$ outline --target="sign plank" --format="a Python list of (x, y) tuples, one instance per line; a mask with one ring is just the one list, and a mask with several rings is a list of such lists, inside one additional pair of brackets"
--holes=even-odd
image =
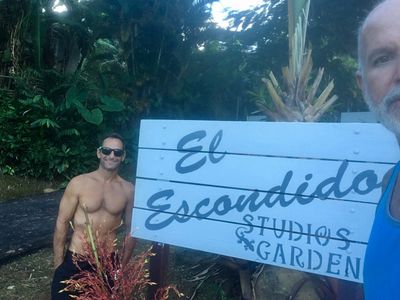
[[(176, 150), (178, 142), (186, 135), (195, 132), (200, 132), (194, 137), (199, 139), (198, 143), (194, 140), (186, 146), (196, 145), (202, 147), (199, 151), (208, 151), (210, 145), (216, 134), (222, 130), (222, 138), (217, 149), (229, 149), (230, 153), (235, 153), (276, 156), (281, 157), (308, 157), (344, 160), (342, 159), (361, 161), (396, 163), (398, 158), (398, 151), (394, 150), (397, 146), (394, 136), (389, 131), (379, 124), (358, 123), (322, 123), (284, 122), (256, 122), (200, 121), (158, 120), (142, 120), (141, 125), (141, 132), (148, 134), (140, 134), (139, 141), (139, 148), (171, 149)], [(388, 148), (383, 149), (382, 145), (388, 145)], [(376, 142), (378, 136), (380, 144)]]
[[(265, 194), (261, 193), (222, 188), (165, 182), (159, 181), (155, 183), (147, 180), (137, 179), (137, 185), (141, 187), (136, 194), (139, 200), (150, 199), (146, 202), (139, 201), (135, 202), (135, 209), (152, 212), (144, 225), (148, 230), (157, 231), (174, 223), (189, 224), (191, 219), (195, 219), (205, 223), (209, 220), (232, 223), (239, 225), (256, 227), (262, 230), (279, 230), (283, 232), (294, 232), (299, 235), (314, 235), (309, 232), (310, 226), (321, 229), (326, 234), (331, 231), (330, 238), (346, 240), (367, 244), (369, 233), (362, 229), (370, 227), (375, 211), (376, 204), (356, 203), (334, 200), (315, 201), (306, 205), (297, 203), (284, 207), (277, 205), (273, 207), (263, 207), (263, 201)], [(348, 220), (345, 227), (336, 220), (340, 219)]]
[[(134, 233), (135, 237), (153, 240), (160, 242), (219, 254), (232, 256), (261, 263), (269, 264), (353, 281), (360, 282), (363, 268), (362, 258), (365, 251), (366, 245), (357, 243), (348, 243), (342, 240), (329, 239), (325, 237), (313, 236), (299, 236), (292, 232), (268, 231), (246, 226), (212, 220), (205, 222), (193, 219), (183, 225), (179, 223), (173, 223), (169, 226), (157, 231), (150, 233), (150, 235), (144, 234), (140, 228)], [(148, 211), (141, 211), (137, 216), (137, 224), (144, 224), (152, 213)]]
[[(194, 182), (198, 184), (214, 186), (238, 188), (248, 190), (255, 190), (266, 191), (276, 186), (283, 185), (281, 189), (276, 192), (291, 194), (296, 194), (306, 197), (312, 194), (316, 197), (327, 198), (339, 198), (351, 201), (362, 201), (376, 203), (380, 195), (380, 190), (375, 189), (381, 185), (381, 179), (388, 169), (388, 164), (357, 162), (338, 160), (328, 160), (262, 156), (225, 154), (222, 160), (217, 163), (206, 163), (194, 171), (181, 173), (175, 168), (184, 155), (176, 151), (171, 151), (148, 149), (140, 149), (137, 176), (142, 178), (183, 182)], [(181, 166), (193, 164), (208, 157), (203, 153), (192, 153)], [(370, 193), (370, 197), (366, 198), (363, 194), (355, 193), (356, 190)], [(327, 193), (334, 184), (336, 192)]]
[(132, 225), (133, 236), (179, 246), (266, 263), (358, 282), (362, 282), (363, 259), (377, 203), (380, 197), (382, 176), (393, 166), (400, 156), (396, 140), (393, 135), (379, 124), (365, 124), (234, 122), (147, 120), (141, 122), (134, 211)]

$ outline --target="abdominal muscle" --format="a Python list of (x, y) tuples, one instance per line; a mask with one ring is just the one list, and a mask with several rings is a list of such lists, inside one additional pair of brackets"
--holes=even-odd
[[(89, 223), (90, 221), (93, 237), (96, 238), (106, 238), (110, 241), (114, 241), (116, 238), (116, 232), (117, 228), (121, 225), (121, 214), (115, 215), (111, 214), (104, 209), (100, 209), (92, 213), (88, 213)], [(86, 224), (86, 218), (84, 214), (83, 210), (80, 206), (75, 214), (73, 221), (73, 232), (69, 246), (69, 250), (75, 253), (84, 254), (84, 246), (83, 248), (84, 241), (86, 238), (86, 243), (90, 244), (88, 233), (88, 227)]]

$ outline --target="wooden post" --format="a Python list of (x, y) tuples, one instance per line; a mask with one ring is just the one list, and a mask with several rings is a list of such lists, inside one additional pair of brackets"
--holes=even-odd
[(169, 249), (169, 245), (160, 243), (153, 242), (152, 247), (152, 251), (155, 255), (150, 258), (149, 268), (150, 274), (150, 281), (157, 283), (148, 287), (147, 295), (146, 300), (154, 300), (154, 298), (158, 289), (166, 286), (167, 284), (168, 261)]

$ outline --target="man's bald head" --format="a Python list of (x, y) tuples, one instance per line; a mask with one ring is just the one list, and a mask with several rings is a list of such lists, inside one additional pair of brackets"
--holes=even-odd
[(364, 65), (363, 54), (362, 36), (365, 28), (368, 23), (371, 19), (372, 18), (376, 17), (376, 14), (382, 9), (381, 5), (385, 2), (390, 2), (390, 0), (382, 0), (377, 2), (377, 3), (364, 20), (358, 30), (357, 41), (358, 49), (358, 67), (361, 72), (362, 70)]
[(363, 92), (363, 96), (371, 111), (375, 113), (377, 117), (387, 128), (391, 130), (400, 138), (400, 0), (386, 0), (379, 3), (370, 13), (365, 20), (360, 28), (358, 38), (358, 51), (359, 69), (357, 73), (357, 80), (359, 85)]

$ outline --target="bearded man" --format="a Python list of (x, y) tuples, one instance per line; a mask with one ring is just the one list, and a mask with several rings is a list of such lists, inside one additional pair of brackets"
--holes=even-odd
[[(377, 5), (369, 14), (360, 28), (358, 42), (359, 69), (357, 73), (357, 79), (366, 102), (381, 123), (394, 133), (400, 143), (400, 0), (386, 0)], [(366, 252), (364, 267), (364, 287), (365, 299), (369, 300), (373, 299), (387, 300), (400, 299), (400, 293), (398, 289), (400, 276), (400, 254), (396, 252), (400, 250), (400, 182), (399, 178), (400, 164), (398, 163), (385, 177), (383, 181), (383, 193), (377, 208), (374, 222)]]

